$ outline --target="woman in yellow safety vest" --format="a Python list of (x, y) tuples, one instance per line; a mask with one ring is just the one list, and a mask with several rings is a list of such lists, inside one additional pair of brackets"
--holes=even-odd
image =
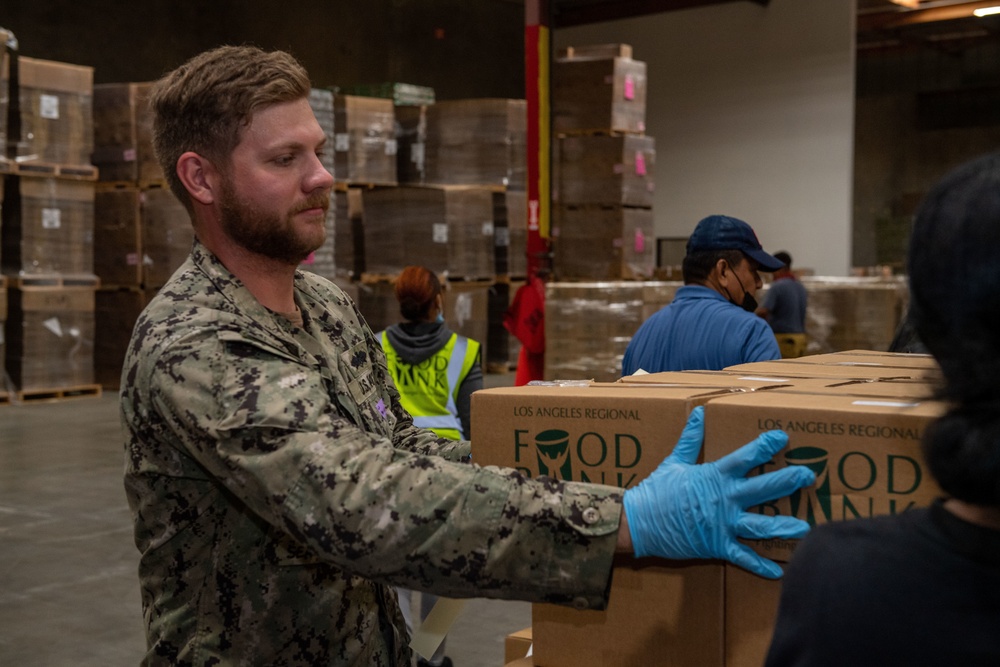
[[(443, 317), (443, 299), (440, 281), (433, 272), (422, 266), (410, 266), (405, 268), (396, 280), (395, 291), (404, 321), (388, 327), (378, 335), (386, 355), (389, 372), (401, 397), (401, 404), (413, 417), (415, 425), (430, 429), (442, 437), (453, 439), (469, 439), (471, 394), (483, 386), (479, 342), (451, 332)], [(430, 657), (419, 657), (419, 667), (451, 667), (452, 661), (444, 655), (445, 644), (443, 640), (436, 652)], [(413, 633), (410, 605), (411, 590), (397, 589), (407, 628)], [(425, 618), (437, 600), (436, 596), (425, 593), (421, 597), (421, 618)]]

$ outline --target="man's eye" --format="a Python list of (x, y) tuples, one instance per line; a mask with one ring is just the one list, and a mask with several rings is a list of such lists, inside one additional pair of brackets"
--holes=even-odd
[(284, 166), (291, 164), (294, 158), (291, 156), (282, 156), (275, 158), (274, 162), (279, 165)]

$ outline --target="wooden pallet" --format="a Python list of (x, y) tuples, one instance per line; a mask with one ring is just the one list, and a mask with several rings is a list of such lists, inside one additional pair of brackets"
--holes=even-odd
[(17, 400), (26, 403), (33, 403), (52, 402), (80, 398), (99, 398), (102, 394), (102, 385), (98, 384), (83, 385), (53, 388), (41, 388), (17, 391)]
[(508, 374), (514, 371), (515, 365), (508, 362), (487, 362), (485, 368), (486, 374)]
[(18, 289), (42, 287), (46, 288), (57, 287), (91, 287), (96, 288), (100, 287), (100, 278), (94, 275), (54, 274), (29, 274), (10, 277), (10, 286)]
[(7, 392), (0, 392), (0, 406), (7, 405), (11, 403), (11, 395)]
[(91, 165), (70, 165), (36, 162), (29, 163), (17, 163), (14, 170), (10, 173), (21, 176), (45, 176), (90, 181), (98, 181), (98, 168)]

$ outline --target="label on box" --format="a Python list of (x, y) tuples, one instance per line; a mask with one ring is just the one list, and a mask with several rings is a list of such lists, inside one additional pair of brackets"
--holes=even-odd
[(385, 147), (385, 155), (389, 156), (393, 156), (397, 154), (398, 147), (396, 139), (387, 139)]
[(41, 212), (41, 223), (43, 229), (59, 229), (61, 226), (61, 210), (57, 208), (43, 208)]
[(127, 266), (138, 266), (139, 261), (138, 253), (131, 252), (133, 253), (127, 253), (126, 258), (126, 262)]
[(487, 236), (494, 236), (494, 225), (492, 220), (487, 220), (482, 223), (481, 230), (482, 235)]
[(58, 96), (42, 94), (39, 98), (39, 117), (47, 119), (59, 119), (59, 100)]
[(641, 229), (635, 229), (634, 249), (636, 254), (642, 254), (645, 249), (645, 235)]
[(334, 150), (338, 152), (347, 152), (350, 148), (350, 144), (349, 135), (345, 133), (337, 133), (334, 138)]
[(643, 176), (647, 173), (644, 153), (641, 151), (637, 151), (635, 155), (635, 173), (638, 175)]
[(425, 149), (424, 143), (419, 142), (411, 145), (411, 161), (419, 167), (417, 168), (423, 168)]
[(51, 318), (44, 321), (43, 326), (57, 336), (62, 338), (62, 331), (60, 323), (58, 318)]
[(498, 247), (508, 247), (510, 243), (509, 229), (505, 227), (495, 228), (494, 237), (494, 245)]
[(432, 241), (435, 243), (448, 243), (448, 225), (445, 223), (434, 223), (432, 231)]
[(627, 100), (633, 100), (635, 97), (635, 83), (634, 79), (632, 75), (626, 75), (624, 79), (624, 87), (623, 85), (624, 98)]
[(127, 162), (134, 162), (137, 158), (137, 152), (135, 148), (128, 148), (123, 151), (123, 160)]

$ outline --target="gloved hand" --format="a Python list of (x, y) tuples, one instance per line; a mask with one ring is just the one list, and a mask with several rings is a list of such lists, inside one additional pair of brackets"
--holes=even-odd
[(736, 537), (758, 539), (803, 537), (810, 528), (806, 522), (789, 516), (769, 516), (743, 511), (749, 507), (787, 495), (816, 481), (814, 473), (803, 466), (789, 466), (776, 471), (748, 478), (746, 474), (755, 467), (768, 461), (787, 444), (788, 435), (781, 431), (769, 431), (717, 461), (699, 465), (695, 464), (704, 436), (704, 408), (699, 406), (693, 410), (673, 451), (648, 478), (624, 492), (624, 510), (636, 557), (655, 556), (674, 559), (703, 558), (721, 558), (766, 578), (777, 579), (783, 574), (780, 567), (737, 541)]

